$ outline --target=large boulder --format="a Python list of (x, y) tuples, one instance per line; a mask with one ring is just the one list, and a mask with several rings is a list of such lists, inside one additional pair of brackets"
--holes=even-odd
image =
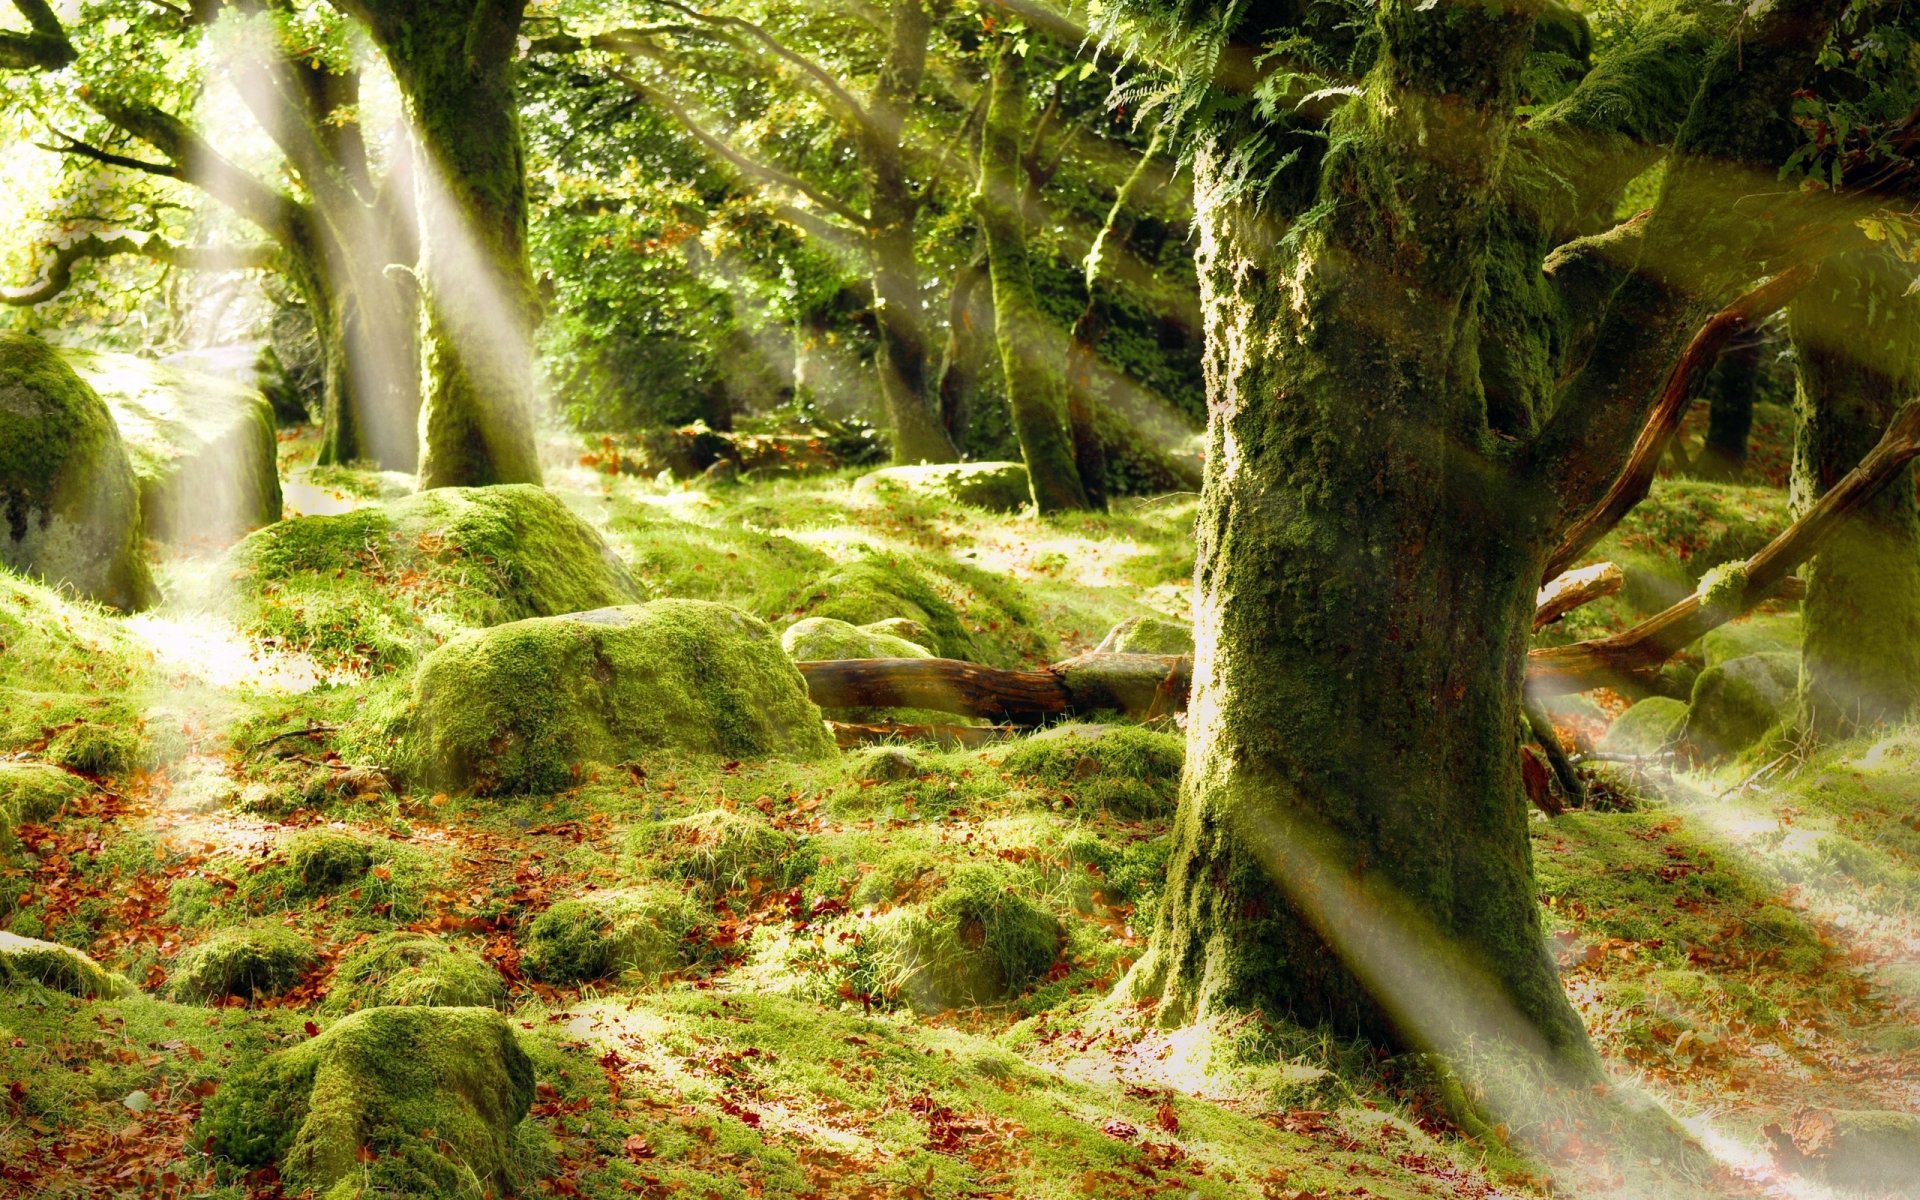
[(0, 988), (36, 984), (84, 998), (113, 998), (131, 995), (137, 990), (129, 980), (100, 966), (86, 954), (67, 946), (0, 931)]
[(160, 540), (225, 545), (246, 532), (281, 519), (281, 499), (274, 416), (270, 402), (260, 391), (212, 375), (183, 370), (125, 354), (63, 350), (63, 357), (106, 403), (126, 444), (140, 493), (142, 519), (147, 535)]
[(857, 490), (883, 496), (890, 492), (905, 493), (924, 498), (958, 502), (995, 512), (1014, 512), (1026, 506), (1032, 497), (1025, 465), (1015, 462), (976, 462), (891, 467), (871, 472), (858, 480)]
[(206, 1106), (202, 1129), (215, 1152), (239, 1166), (257, 1169), (275, 1165), (288, 1191), (343, 1198), (364, 1195), (435, 1197), (462, 1200), (512, 1194), (509, 1172), (513, 1129), (528, 1113), (534, 1096), (534, 1068), (502, 1014), (490, 1008), (407, 1007), (373, 1007), (343, 1018), (317, 1037), (271, 1055), (222, 1084)]
[(1655, 696), (1641, 700), (1620, 714), (1608, 728), (1597, 748), (1607, 753), (1634, 756), (1656, 755), (1670, 749), (1680, 738), (1688, 717), (1687, 703), (1669, 697)]
[(415, 676), (410, 712), (402, 723), (416, 750), (416, 773), (433, 786), (489, 793), (546, 793), (569, 787), (587, 762), (615, 763), (654, 751), (668, 750), (738, 759), (774, 756), (813, 758), (833, 752), (833, 743), (798, 671), (764, 622), (730, 607), (704, 601), (662, 601), (517, 622), (459, 637), (426, 657)]
[(1798, 656), (1790, 653), (1768, 653), (1735, 658), (1705, 670), (1695, 682), (1683, 738), (1708, 757), (1732, 755), (1752, 745), (1792, 712), (1799, 667)]
[(1096, 647), (1096, 652), (1166, 655), (1193, 655), (1195, 647), (1191, 626), (1151, 616), (1136, 616), (1124, 619), (1113, 627)]
[(285, 520), (246, 537), (228, 555), (238, 622), (247, 633), (268, 642), (311, 654), (327, 667), (377, 671), (403, 668), (448, 638), (473, 629), (637, 601), (642, 595), (625, 565), (594, 529), (539, 486), (438, 489), (345, 513)]
[(127, 450), (106, 405), (55, 349), (32, 337), (0, 332), (0, 563), (121, 610), (132, 611), (149, 606), (158, 596), (142, 552), (140, 500)]

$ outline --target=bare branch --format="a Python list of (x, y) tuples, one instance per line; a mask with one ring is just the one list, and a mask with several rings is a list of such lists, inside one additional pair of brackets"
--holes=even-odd
[(703, 13), (675, 0), (653, 0), (653, 2), (680, 13), (691, 20), (713, 26), (740, 30), (767, 50), (811, 77), (817, 87), (843, 109), (845, 114), (856, 122), (865, 123), (872, 119), (866, 108), (839, 82), (837, 77), (816, 61), (794, 50), (761, 26), (740, 17)]
[(184, 268), (209, 271), (241, 271), (276, 269), (280, 261), (280, 248), (270, 244), (222, 246), (183, 246), (152, 236), (90, 234), (54, 248), (54, 258), (40, 281), (23, 289), (0, 288), (0, 303), (22, 307), (40, 304), (59, 296), (71, 286), (74, 268), (80, 261), (96, 261), (118, 256), (133, 255)]

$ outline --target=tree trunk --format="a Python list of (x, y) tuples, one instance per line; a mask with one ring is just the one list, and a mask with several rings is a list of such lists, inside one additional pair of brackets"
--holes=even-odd
[[(1800, 694), (1802, 720), (1821, 735), (1842, 736), (1864, 727), (1903, 720), (1920, 700), (1920, 521), (1909, 467), (1828, 541), (1809, 566)], [(1875, 443), (1894, 410), (1912, 395), (1920, 378), (1920, 305), (1903, 296), (1909, 279), (1898, 265), (1875, 253), (1859, 253), (1829, 261), (1805, 296), (1790, 309), (1789, 328), (1797, 359), (1801, 424), (1795, 452), (1793, 487), (1796, 506), (1803, 508), (1833, 487)]]
[(523, 148), (512, 75), (525, 0), (473, 0), (464, 4), (419, 4), (388, 0), (364, 0), (350, 6), (364, 13), (399, 85), (419, 146), (416, 180), (421, 232), (420, 278), (426, 315), (423, 345), (420, 484), (423, 488), (537, 481), (541, 479), (533, 415), (533, 338), (540, 308), (527, 256), (527, 208)]
[(996, 335), (1013, 424), (1028, 471), (1031, 493), (1041, 514), (1091, 508), (1081, 479), (1067, 422), (1064, 361), (1051, 344), (1048, 320), (1039, 308), (1033, 286), (1027, 218), (1028, 195), (1020, 158), (1020, 141), (1026, 122), (1020, 57), (1005, 45), (996, 53), (980, 154), (978, 187), (974, 202), (985, 235), (992, 285)]
[(352, 283), (332, 289), (323, 314), (316, 308), (316, 328), (321, 331), (324, 377), (323, 439), (318, 460), (323, 466), (369, 460), (385, 470), (414, 471), (418, 464), (418, 417), (420, 408), (419, 311), (410, 277), (386, 272), (383, 264), (367, 264)]
[[(989, 283), (989, 267), (983, 247), (955, 276), (949, 297), (947, 339), (938, 383), (941, 423), (957, 446), (966, 445), (966, 435), (979, 406), (979, 391), (987, 353), (985, 346), (991, 335), (992, 318), (991, 305), (980, 301), (981, 285)], [(984, 336), (981, 326), (989, 327)]]
[(1748, 334), (1739, 338), (1723, 352), (1710, 387), (1708, 424), (1701, 453), (1695, 464), (1695, 473), (1704, 478), (1722, 480), (1737, 480), (1745, 468), (1752, 425), (1754, 400), (1764, 341), (1756, 335)]

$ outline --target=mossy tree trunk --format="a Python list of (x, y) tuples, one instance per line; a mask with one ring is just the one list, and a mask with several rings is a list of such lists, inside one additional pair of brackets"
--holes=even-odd
[(415, 181), (421, 228), (420, 280), (425, 310), (419, 480), (423, 488), (541, 481), (535, 431), (533, 385), (533, 340), (540, 309), (527, 254), (527, 202), (523, 147), (513, 75), (526, 0), (340, 0), (340, 6), (364, 21), (395, 74), (418, 145)]
[(1021, 56), (1004, 36), (994, 61), (979, 160), (978, 187), (973, 201), (984, 234), (991, 277), (996, 336), (1012, 421), (1028, 471), (1032, 496), (1041, 514), (1093, 508), (1081, 479), (1068, 424), (1064, 357), (1037, 300), (1032, 277), (1029, 218), (1033, 200), (1023, 165), (1021, 141), (1027, 122)]
[(1731, 480), (1739, 478), (1745, 468), (1751, 434), (1753, 411), (1764, 341), (1757, 336), (1742, 336), (1723, 352), (1710, 382), (1708, 423), (1701, 453), (1695, 463), (1695, 473), (1708, 479)]
[[(1843, 736), (1863, 727), (1905, 719), (1920, 701), (1920, 517), (1910, 468), (1832, 538), (1809, 565), (1799, 701), (1802, 721), (1822, 735)], [(1797, 360), (1797, 399), (1801, 420), (1792, 472), (1795, 507), (1804, 509), (1850, 471), (1879, 438), (1893, 412), (1920, 390), (1920, 303), (1905, 295), (1911, 272), (1882, 254), (1867, 252), (1831, 260), (1789, 312), (1789, 328)]]

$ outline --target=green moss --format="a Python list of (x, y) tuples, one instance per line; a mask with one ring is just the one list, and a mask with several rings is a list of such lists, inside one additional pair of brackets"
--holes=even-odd
[(1014, 742), (1003, 758), (1004, 770), (1068, 792), (1080, 807), (1108, 811), (1128, 819), (1169, 815), (1176, 804), (1185, 751), (1183, 739), (1134, 726), (1064, 725)]
[(1046, 973), (1059, 953), (1064, 935), (1058, 919), (1018, 892), (1007, 870), (973, 863), (955, 870), (946, 884), (922, 907), (903, 908), (877, 918), (863, 935), (877, 994), (901, 1000), (922, 1013), (1005, 1001)]
[(528, 618), (588, 610), (639, 598), (629, 572), (595, 532), (549, 493), (535, 486), (517, 485), (474, 489), (444, 488), (344, 514), (290, 519), (253, 534), (233, 549), (227, 563), (238, 591), (236, 617), (245, 632), (269, 643), (310, 653), (327, 667), (385, 671), (407, 665), (441, 642), (462, 632)]
[(179, 955), (169, 976), (169, 990), (176, 999), (205, 1001), (236, 997), (244, 999), (277, 996), (291, 989), (319, 960), (312, 944), (304, 936), (274, 921), (253, 921), (220, 929)]
[(523, 944), (522, 964), (537, 978), (554, 984), (580, 983), (634, 971), (656, 976), (684, 966), (694, 958), (687, 934), (700, 924), (700, 909), (684, 891), (662, 886), (646, 885), (590, 894), (554, 904), (529, 924)]
[(717, 894), (756, 880), (784, 887), (804, 872), (795, 854), (796, 844), (792, 836), (775, 829), (758, 815), (716, 807), (676, 819), (638, 827), (631, 838), (633, 851), (662, 876), (698, 882)]
[(362, 838), (325, 831), (297, 834), (286, 847), (286, 854), (294, 875), (306, 893), (319, 894), (334, 890), (364, 875), (373, 863), (372, 849)]
[(1684, 738), (1708, 756), (1732, 755), (1758, 742), (1767, 731), (1791, 714), (1794, 691), (1799, 675), (1798, 656), (1790, 654), (1762, 654), (1733, 659), (1704, 671), (1694, 683)]
[(84, 998), (100, 998), (130, 995), (136, 990), (129, 980), (100, 966), (84, 953), (67, 946), (0, 931), (0, 989), (36, 984)]
[(1191, 626), (1149, 616), (1132, 616), (1112, 627), (1095, 649), (1102, 652), (1177, 655), (1192, 655), (1195, 649)]
[(481, 956), (430, 934), (396, 931), (377, 936), (344, 956), (337, 965), (323, 1009), (327, 1011), (349, 1012), (365, 1008), (405, 1005), (437, 1007), (498, 1007), (506, 1002), (506, 989), (499, 972)]
[(270, 1056), (222, 1086), (207, 1105), (201, 1128), (217, 1153), (238, 1166), (257, 1169), (275, 1164), (288, 1187), (322, 1193), (350, 1179), (355, 1194), (414, 1195), (476, 1200), (511, 1190), (512, 1130), (527, 1113), (534, 1093), (533, 1067), (502, 1015), (486, 1008), (387, 1007), (367, 1009), (342, 1019), (317, 1038)]
[(86, 781), (50, 764), (29, 762), (0, 762), (0, 834), (23, 823), (43, 823), (55, 816), (66, 803), (87, 793), (91, 789)]
[(1026, 467), (1018, 462), (973, 462), (889, 467), (869, 473), (859, 480), (858, 489), (883, 497), (899, 492), (967, 504), (993, 512), (1010, 513), (1023, 509), (1032, 499)]
[(810, 616), (835, 618), (858, 627), (900, 617), (916, 622), (929, 632), (928, 648), (939, 656), (1011, 667), (1045, 653), (1046, 639), (1034, 629), (1036, 621), (1030, 605), (1011, 581), (944, 558), (874, 553), (848, 563), (813, 581), (805, 590), (800, 606)]
[(153, 681), (150, 654), (122, 627), (98, 607), (61, 596), (48, 587), (0, 568), (0, 750), (30, 750), (50, 762), (95, 774), (119, 774), (151, 762), (155, 751), (141, 712)]
[(932, 658), (931, 651), (918, 643), (868, 627), (856, 626), (834, 618), (814, 617), (798, 621), (782, 633), (781, 642), (783, 648), (795, 661), (883, 658)]
[(408, 726), (419, 756), (415, 774), (437, 787), (473, 789), (477, 794), (557, 791), (573, 784), (586, 763), (614, 763), (666, 749), (741, 759), (783, 755), (806, 759), (832, 754), (833, 745), (798, 673), (764, 623), (717, 603), (672, 600), (571, 616), (519, 622), (459, 638), (429, 656), (415, 677)]
[(1716, 666), (1734, 659), (1756, 654), (1797, 653), (1802, 640), (1803, 622), (1800, 612), (1780, 614), (1755, 614), (1713, 629), (1701, 639), (1700, 648), (1708, 666)]
[(1658, 754), (1672, 747), (1678, 742), (1688, 714), (1687, 704), (1665, 697), (1650, 697), (1636, 703), (1614, 720), (1600, 744), (1600, 749), (1609, 753), (1639, 756)]

